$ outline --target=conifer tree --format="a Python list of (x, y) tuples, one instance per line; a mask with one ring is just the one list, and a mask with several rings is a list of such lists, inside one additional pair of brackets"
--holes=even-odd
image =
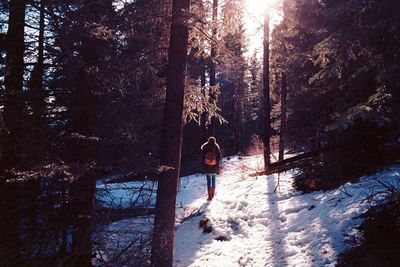
[[(6, 134), (2, 131), (1, 141), (2, 155), (0, 159), (0, 168), (9, 168), (15, 166), (20, 159), (18, 154), (22, 153), (22, 148), (20, 143), (21, 129), (21, 124), (24, 118), (24, 110), (22, 98), (23, 90), (24, 58), (25, 42), (24, 43), (25, 12), (26, 4), (24, 0), (12, 0), (9, 4), (10, 6), (7, 37), (7, 44), (4, 103), (4, 114), (3, 112), (4, 123), (8, 130)], [(17, 179), (8, 178), (3, 176), (0, 181), (0, 188), (2, 189), (0, 201), (0, 237), (2, 241), (0, 248), (0, 257), (5, 263), (16, 266), (20, 264), (21, 251), (20, 230), (21, 207), (20, 198), (20, 185)]]
[(270, 164), (270, 145), (271, 125), (270, 114), (271, 110), (269, 82), (269, 24), (270, 20), (267, 14), (264, 21), (264, 29), (263, 52), (263, 94), (264, 120), (263, 125), (264, 131), (263, 135), (264, 149), (264, 168), (267, 170)]
[(182, 135), (183, 120), (182, 122), (185, 84), (185, 74), (187, 62), (188, 36), (187, 14), (190, 4), (190, 0), (173, 0), (172, 11), (172, 19), (169, 49), (169, 56), (168, 67), (164, 124), (162, 162), (164, 169), (158, 181), (156, 208), (152, 246), (151, 266), (172, 266), (175, 223), (175, 211), (177, 188), (180, 170)]
[[(217, 98), (216, 92), (214, 92), (214, 91), (217, 84), (216, 79), (216, 58), (217, 54), (216, 47), (215, 41), (216, 43), (218, 24), (218, 0), (213, 0), (212, 5), (212, 21), (211, 52), (210, 57), (211, 55), (209, 66), (209, 75), (210, 93), (209, 91), (211, 102), (212, 100), (215, 104), (217, 100)], [(211, 121), (209, 126), (208, 133), (209, 136), (213, 136), (217, 133), (215, 132), (216, 122), (214, 118), (211, 118)]]
[(286, 81), (286, 77), (285, 73), (282, 73), (281, 80), (281, 113), (281, 117), (279, 141), (279, 160), (283, 160), (284, 158), (285, 141), (286, 119), (286, 109), (287, 111), (286, 104), (287, 96)]
[[(230, 90), (231, 97), (232, 99), (233, 111), (230, 115), (230, 122), (233, 134), (234, 153), (243, 152), (245, 135), (244, 126), (244, 106), (247, 86), (245, 78), (247, 67), (246, 61), (244, 57), (244, 53), (246, 49), (244, 34), (244, 28), (242, 2), (241, 0), (235, 0), (233, 1), (228, 1), (223, 8), (223, 20), (221, 29), (221, 33), (223, 41), (223, 48), (220, 67), (221, 78), (226, 84), (226, 91)], [(228, 102), (226, 106), (229, 102), (225, 99), (224, 101)]]
[(2, 152), (8, 156), (1, 158), (10, 164), (15, 161), (17, 156), (21, 151), (20, 142), (19, 138), (22, 130), (21, 125), (24, 114), (23, 100), (22, 102), (23, 94), (24, 55), (25, 45), (24, 39), (25, 13), (26, 4), (24, 0), (14, 0), (9, 2), (10, 7), (8, 28), (7, 37), (7, 52), (6, 61), (5, 82), (4, 105), (3, 118), (6, 126), (10, 133), (4, 142), (3, 146), (4, 152)]

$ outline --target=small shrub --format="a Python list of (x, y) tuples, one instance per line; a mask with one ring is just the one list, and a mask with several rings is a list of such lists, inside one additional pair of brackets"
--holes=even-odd
[(312, 163), (302, 168), (300, 174), (295, 179), (294, 184), (297, 189), (306, 192), (321, 190), (327, 190), (335, 188), (343, 184), (353, 180), (374, 170), (374, 166), (380, 163), (382, 152), (379, 146), (379, 133), (381, 130), (375, 125), (366, 121), (357, 120), (354, 124), (341, 132), (337, 134), (336, 143), (337, 144), (335, 148), (312, 160)]

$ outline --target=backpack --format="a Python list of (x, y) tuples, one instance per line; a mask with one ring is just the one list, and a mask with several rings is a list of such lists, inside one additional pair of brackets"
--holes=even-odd
[(216, 155), (214, 151), (208, 151), (205, 156), (204, 163), (206, 165), (213, 166), (217, 164), (217, 162)]

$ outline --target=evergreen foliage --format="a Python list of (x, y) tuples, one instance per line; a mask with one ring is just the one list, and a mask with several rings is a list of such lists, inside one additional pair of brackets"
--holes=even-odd
[(327, 125), (344, 119), (353, 107), (364, 105), (370, 107), (381, 115), (389, 117), (397, 117), (399, 99), (398, 95), (399, 83), (394, 71), (398, 68), (397, 56), (399, 47), (399, 40), (394, 38), (399, 34), (397, 30), (399, 22), (398, 17), (394, 15), (400, 7), (397, 2), (367, 1), (294, 1), (287, 1), (284, 21), (275, 29), (272, 39), (272, 63), (273, 75), (275, 83), (274, 88), (278, 88), (279, 72), (286, 71), (288, 76), (288, 102), (289, 108), (288, 125), (292, 141), (299, 143), (305, 142), (307, 137), (312, 136), (324, 131)]
[[(399, 79), (395, 72), (398, 68), (397, 55), (399, 51), (399, 39), (394, 39), (398, 34), (399, 19), (394, 14), (399, 11), (400, 5), (394, 1), (315, 1), (289, 0), (284, 3), (284, 21), (273, 31), (272, 44), (272, 80), (274, 91), (273, 100), (279, 104), (279, 85), (281, 72), (287, 73), (288, 103), (288, 141), (299, 148), (307, 150), (307, 140), (314, 139), (321, 145), (333, 145), (342, 143), (342, 147), (329, 152), (312, 167), (305, 167), (298, 181), (300, 187), (305, 190), (311, 189), (300, 185), (313, 184), (313, 189), (329, 188), (358, 175), (375, 164), (387, 159), (386, 152), (377, 145), (389, 141), (382, 137), (388, 132), (388, 125), (395, 125), (399, 118)], [(275, 114), (279, 113), (279, 105), (275, 105)]]
[[(101, 176), (121, 174), (128, 178), (157, 180), (171, 170), (165, 155), (164, 129), (167, 78), (172, 9), (172, 0), (113, 1), (109, 0), (50, 0), (10, 1), (0, 0), (0, 239), (4, 241), (0, 256), (9, 266), (32, 266), (55, 265), (63, 261), (66, 265), (88, 264), (96, 242), (92, 243), (91, 232), (104, 224), (93, 221), (97, 206), (94, 193), (96, 180)], [(333, 188), (397, 157), (399, 152), (400, 72), (400, 3), (395, 0), (284, 0), (283, 4), (284, 18), (271, 34), (270, 51), (270, 85), (272, 110), (271, 114), (272, 134), (276, 136), (280, 133), (281, 97), (281, 77), (284, 72), (287, 78), (287, 124), (285, 128), (285, 147), (297, 151), (305, 151), (310, 137), (318, 140), (318, 144), (335, 147), (331, 151), (311, 160), (311, 164), (304, 167), (296, 181), (297, 186), (304, 191)], [(182, 173), (198, 171), (199, 146), (212, 134), (218, 138), (223, 155), (253, 153), (249, 146), (263, 134), (262, 64), (259, 50), (246, 59), (247, 46), (244, 19), (244, 0), (205, 1), (191, 1), (191, 8), (183, 15), (189, 31), (183, 118)], [(113, 262), (124, 264), (147, 263), (149, 251), (140, 260), (122, 256)]]

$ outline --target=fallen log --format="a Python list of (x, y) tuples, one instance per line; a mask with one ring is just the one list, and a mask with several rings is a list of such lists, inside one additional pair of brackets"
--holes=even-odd
[(345, 145), (345, 143), (340, 144), (328, 146), (327, 146), (314, 150), (302, 153), (293, 157), (288, 158), (283, 160), (274, 162), (270, 164), (269, 168), (267, 170), (259, 171), (250, 175), (250, 176), (269, 175), (275, 173), (281, 173), (281, 172), (296, 168), (302, 165), (306, 161), (313, 157), (315, 157), (321, 154), (338, 148)]
[(269, 175), (269, 174), (281, 172), (297, 167), (297, 164), (299, 164), (304, 161), (309, 159), (310, 158), (315, 157), (323, 153), (328, 151), (333, 148), (331, 147), (325, 147), (313, 151), (309, 151), (283, 160), (271, 163), (270, 167), (265, 172), (265, 174)]
[(135, 217), (153, 215), (155, 212), (155, 208), (147, 208), (137, 207), (135, 208), (98, 208), (97, 211), (98, 215), (101, 219), (106, 221), (109, 222), (113, 222), (125, 219), (133, 218)]
[(106, 179), (104, 180), (104, 184), (108, 184), (123, 183), (139, 181), (151, 180), (155, 180), (155, 182), (158, 178), (159, 174), (155, 173), (144, 173), (138, 174), (129, 173), (129, 174), (119, 176), (121, 177), (117, 177)]

